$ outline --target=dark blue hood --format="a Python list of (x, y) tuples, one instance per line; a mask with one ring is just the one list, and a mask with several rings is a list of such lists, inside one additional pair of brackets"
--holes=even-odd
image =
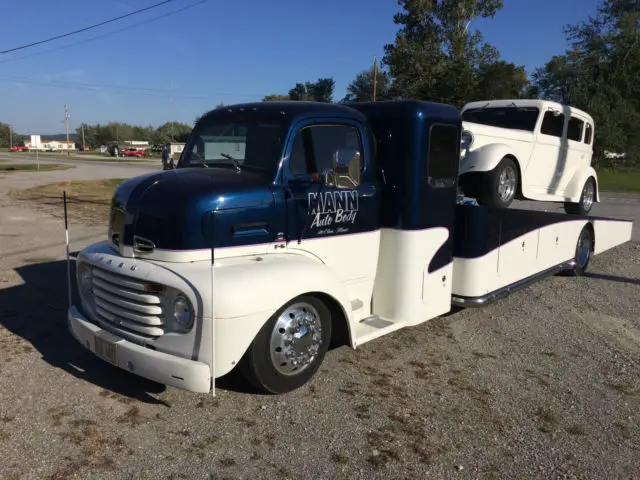
[[(264, 176), (246, 170), (239, 173), (233, 168), (185, 168), (142, 175), (123, 182), (114, 193), (109, 224), (109, 240), (119, 247), (123, 255), (132, 254), (130, 247), (137, 245), (140, 249), (185, 250), (203, 249), (231, 244), (235, 227), (257, 220), (270, 224), (274, 214), (274, 199), (268, 179)], [(211, 211), (215, 218), (212, 227)]]

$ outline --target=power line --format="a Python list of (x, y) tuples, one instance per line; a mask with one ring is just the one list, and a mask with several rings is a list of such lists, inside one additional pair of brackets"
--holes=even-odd
[(196, 99), (201, 99), (208, 98), (212, 96), (244, 96), (248, 97), (263, 96), (266, 94), (234, 92), (195, 91), (187, 92), (180, 92), (176, 93), (175, 89), (155, 89), (147, 87), (138, 87), (108, 84), (94, 84), (70, 82), (55, 80), (48, 82), (44, 82), (22, 77), (0, 76), (0, 81), (49, 87), (67, 88), (76, 90), (97, 91), (102, 90), (125, 94), (129, 93), (134, 95), (164, 97), (171, 95), (175, 98)]
[(1, 51), (0, 54), (4, 54), (32, 47), (41, 44), (49, 42), (83, 32), (115, 21), (120, 20), (151, 9), (156, 8), (162, 5), (169, 3), (174, 0), (165, 0), (161, 2), (118, 17), (113, 18), (87, 27), (63, 34), (52, 37), (39, 41), (24, 45)]
[(78, 42), (53, 48), (28, 55), (6, 59), (0, 62), (0, 64), (22, 60), (46, 54), (60, 50), (70, 48), (87, 43), (124, 31), (134, 28), (138, 28), (142, 25), (154, 22), (161, 19), (195, 7), (201, 4), (208, 2), (210, 0), (199, 0), (201, 1), (188, 5), (153, 18), (137, 22), (136, 24), (128, 26), (101, 34)]

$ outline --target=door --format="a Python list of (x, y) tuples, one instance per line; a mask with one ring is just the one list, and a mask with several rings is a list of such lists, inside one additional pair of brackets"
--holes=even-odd
[(552, 111), (546, 111), (544, 115), (531, 158), (526, 170), (526, 176), (524, 180), (536, 193), (553, 194), (558, 188), (560, 181), (558, 173), (563, 171), (567, 161), (566, 155), (567, 153), (566, 144), (563, 140), (565, 118), (564, 114)]
[[(355, 317), (363, 318), (369, 314), (373, 284), (377, 267), (380, 236), (380, 190), (372, 165), (371, 152), (361, 125), (344, 121), (303, 124), (297, 129), (284, 170), (284, 178), (291, 193), (287, 203), (287, 251), (309, 256), (327, 265), (344, 285), (350, 296)], [(348, 163), (344, 161), (344, 154), (349, 156)]]
[(569, 118), (567, 129), (567, 163), (564, 170), (561, 174), (560, 187), (563, 192), (576, 173), (580, 168), (591, 164), (591, 146), (583, 141), (584, 137), (587, 135), (585, 127), (587, 125), (585, 121), (574, 115)]

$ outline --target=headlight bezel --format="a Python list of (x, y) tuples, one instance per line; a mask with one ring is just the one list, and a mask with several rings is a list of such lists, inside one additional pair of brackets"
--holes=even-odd
[[(166, 333), (179, 333), (181, 334), (188, 333), (194, 328), (196, 317), (196, 313), (193, 304), (187, 295), (183, 292), (173, 288), (169, 288), (167, 292), (167, 296), (165, 300), (165, 307)], [(184, 306), (188, 312), (188, 322), (178, 320), (177, 314), (185, 312)], [(178, 303), (182, 305), (182, 310), (178, 312), (177, 307)]]
[(474, 138), (474, 136), (472, 132), (468, 130), (463, 130), (461, 134), (461, 148), (466, 150), (470, 148), (473, 144)]

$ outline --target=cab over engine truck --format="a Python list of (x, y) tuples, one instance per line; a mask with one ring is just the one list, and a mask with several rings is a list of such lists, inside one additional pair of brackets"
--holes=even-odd
[(75, 261), (79, 301), (68, 309), (68, 325), (74, 337), (85, 347), (115, 366), (151, 380), (195, 392), (215, 392), (215, 380), (237, 368), (251, 382), (268, 393), (284, 393), (302, 386), (316, 374), (331, 342), (356, 347), (401, 328), (415, 326), (450, 311), (453, 306), (479, 306), (508, 294), (515, 288), (554, 273), (583, 274), (592, 256), (631, 239), (631, 221), (460, 204), (457, 195), (462, 113), (452, 106), (416, 101), (387, 101), (344, 105), (298, 102), (271, 102), (244, 104), (212, 110), (198, 121), (175, 169), (147, 174), (123, 182), (113, 193), (107, 239), (82, 250)]

